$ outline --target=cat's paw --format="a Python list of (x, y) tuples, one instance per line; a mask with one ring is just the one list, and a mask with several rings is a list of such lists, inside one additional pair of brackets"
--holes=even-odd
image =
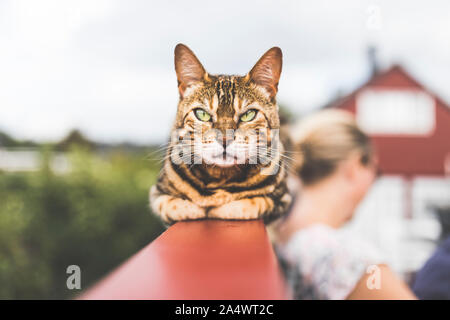
[(204, 209), (198, 206), (191, 201), (167, 195), (161, 194), (157, 196), (151, 196), (151, 204), (152, 210), (160, 216), (163, 221), (170, 224), (178, 221), (189, 220), (195, 220), (205, 218), (206, 214)]
[(262, 217), (266, 213), (272, 210), (273, 206), (273, 201), (268, 197), (255, 197), (246, 199), (236, 200), (215, 208), (210, 209), (208, 213), (208, 218), (222, 219), (245, 220), (257, 219)]

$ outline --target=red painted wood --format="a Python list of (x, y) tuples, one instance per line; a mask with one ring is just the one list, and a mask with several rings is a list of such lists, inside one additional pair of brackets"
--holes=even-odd
[(82, 299), (283, 299), (287, 297), (284, 285), (272, 247), (267, 235), (263, 222), (258, 220), (244, 221), (200, 220), (201, 221), (178, 222), (166, 231), (162, 235), (131, 258), (111, 274), (80, 297)]
[(436, 107), (436, 127), (433, 133), (427, 136), (405, 135), (371, 135), (378, 155), (380, 168), (384, 174), (399, 174), (407, 176), (422, 175), (429, 175), (444, 176), (446, 172), (445, 165), (446, 160), (450, 155), (450, 107), (442, 100), (419, 83), (402, 68), (399, 66), (393, 66), (392, 68), (375, 76), (358, 89), (346, 97), (331, 106), (341, 108), (356, 114), (356, 96), (362, 90), (367, 88), (376, 89), (421, 89), (427, 92), (434, 98)]

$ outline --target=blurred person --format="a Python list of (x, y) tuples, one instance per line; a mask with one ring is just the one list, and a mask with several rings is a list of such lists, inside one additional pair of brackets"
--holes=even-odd
[(294, 168), (302, 185), (298, 192), (290, 213), (274, 226), (276, 241), (275, 247), (287, 279), (292, 288), (294, 299), (415, 299), (414, 295), (402, 280), (397, 277), (386, 264), (380, 253), (369, 243), (340, 229), (352, 217), (356, 208), (366, 194), (376, 177), (377, 166), (369, 137), (359, 129), (352, 115), (347, 112), (336, 110), (325, 110), (305, 118), (292, 133), (294, 148)]
[(435, 252), (419, 271), (416, 276), (412, 287), (415, 294), (421, 299), (429, 300), (434, 299), (443, 299), (450, 300), (450, 208), (446, 208), (438, 211), (442, 229), (441, 234), (441, 242)]

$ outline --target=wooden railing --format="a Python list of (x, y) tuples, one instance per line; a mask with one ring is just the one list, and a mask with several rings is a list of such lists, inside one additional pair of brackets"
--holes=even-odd
[(180, 222), (173, 225), (154, 241), (144, 248), (98, 284), (81, 295), (80, 299), (283, 299), (287, 298), (285, 288), (271, 244), (268, 238), (263, 222), (258, 220), (243, 221), (200, 220), (202, 221)]

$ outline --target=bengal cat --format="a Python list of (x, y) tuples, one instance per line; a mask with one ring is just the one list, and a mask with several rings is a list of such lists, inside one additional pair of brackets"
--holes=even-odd
[(191, 50), (183, 44), (178, 44), (175, 49), (175, 66), (180, 97), (175, 121), (165, 160), (157, 184), (150, 189), (151, 207), (168, 225), (181, 220), (210, 219), (254, 219), (263, 218), (266, 223), (271, 221), (283, 214), (291, 202), (286, 185), (286, 170), (283, 159), (283, 147), (278, 134), (280, 126), (276, 96), (282, 65), (282, 51), (277, 47), (271, 48), (259, 60), (246, 76), (226, 75), (212, 75), (206, 72), (203, 66)]

